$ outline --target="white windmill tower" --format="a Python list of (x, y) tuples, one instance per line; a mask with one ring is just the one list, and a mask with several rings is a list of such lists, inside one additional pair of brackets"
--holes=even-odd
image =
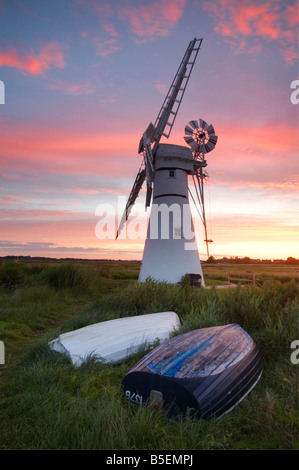
[[(156, 120), (154, 126), (151, 122), (140, 140), (138, 153), (143, 154), (143, 162), (137, 175), (115, 238), (117, 238), (129, 216), (130, 211), (139, 193), (144, 181), (146, 180), (146, 207), (149, 207), (153, 198), (147, 235), (139, 277), (139, 282), (143, 282), (150, 277), (155, 280), (176, 283), (187, 273), (196, 279), (200, 276), (203, 287), (204, 282), (189, 202), (189, 193), (195, 202), (197, 210), (201, 213), (201, 217), (205, 231), (205, 241), (208, 245), (207, 228), (205, 218), (203, 186), (203, 181), (206, 175), (203, 169), (207, 164), (204, 155), (215, 147), (217, 140), (213, 127), (201, 119), (197, 121), (190, 121), (185, 128), (185, 140), (191, 148), (184, 146), (160, 143), (161, 136), (169, 137), (199, 50), (203, 39), (194, 38), (189, 44)], [(192, 176), (196, 194), (196, 202), (188, 186), (188, 175)]]

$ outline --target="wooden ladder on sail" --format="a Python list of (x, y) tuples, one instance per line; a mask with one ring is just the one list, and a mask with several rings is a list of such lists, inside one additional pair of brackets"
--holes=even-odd
[[(194, 38), (189, 44), (184, 56), (163, 103), (154, 125), (158, 133), (168, 138), (172, 128), (185, 92), (186, 88), (202, 42), (202, 38), (198, 39)], [(168, 129), (166, 131), (165, 129), (167, 125)]]

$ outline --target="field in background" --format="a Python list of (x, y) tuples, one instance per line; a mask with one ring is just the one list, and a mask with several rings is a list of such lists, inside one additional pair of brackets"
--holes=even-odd
[[(291, 449), (298, 449), (298, 366), (291, 361), (292, 342), (298, 339), (298, 266), (281, 264), (202, 264), (206, 282), (209, 287), (226, 284), (228, 272), (246, 275), (255, 272), (256, 285), (219, 290), (193, 288), (186, 282), (176, 286), (152, 282), (141, 284), (137, 282), (140, 263), (120, 261), (81, 261), (36, 260), (9, 261), (1, 260), (0, 265), (0, 340), (5, 344), (5, 364), (0, 364), (0, 448), (5, 449)], [(89, 362), (77, 369), (62, 355), (50, 351), (47, 344), (61, 333), (93, 323), (119, 317), (157, 312), (173, 310), (180, 316), (181, 324), (180, 333), (194, 329), (229, 323), (238, 323), (253, 337), (262, 352), (264, 367), (262, 378), (247, 398), (230, 413), (219, 420), (202, 421), (188, 418), (170, 422), (163, 413), (132, 405), (124, 399), (120, 386), (123, 376), (146, 351), (142, 351), (118, 366)]]
[(207, 264), (203, 264), (203, 272), (207, 285), (225, 284), (228, 279), (228, 274), (230, 273), (234, 275), (240, 275), (245, 278), (252, 273), (254, 273), (256, 282), (263, 282), (268, 279), (282, 280), (293, 279), (299, 281), (299, 265), (275, 264), (232, 264), (228, 263), (222, 264)]
[[(257, 280), (265, 281), (267, 279), (274, 279), (281, 280), (290, 278), (299, 280), (299, 260), (297, 264), (288, 264), (280, 263), (276, 264), (270, 263), (248, 263), (244, 264), (240, 263), (202, 263), (202, 267), (206, 285), (211, 286), (219, 284), (220, 285), (227, 283), (229, 273), (240, 274), (245, 277), (247, 274), (254, 273)], [(27, 274), (31, 269), (36, 272), (43, 267), (54, 267), (63, 264), (69, 264), (78, 265), (94, 272), (97, 277), (113, 280), (137, 280), (141, 263), (139, 261), (103, 260), (74, 260), (37, 259), (33, 259), (13, 261), (0, 259), (0, 267), (6, 263), (10, 265), (17, 264), (28, 267)], [(2, 282), (1, 280), (1, 269), (0, 272), (0, 287)], [(111, 281), (113, 285), (118, 284)]]

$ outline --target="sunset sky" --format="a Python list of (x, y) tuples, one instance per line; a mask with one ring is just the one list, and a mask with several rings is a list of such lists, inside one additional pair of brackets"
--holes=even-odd
[[(145, 236), (138, 239), (98, 239), (95, 232), (100, 207), (105, 203), (121, 213), (124, 200), (129, 194), (142, 160), (138, 152), (139, 139), (149, 124), (155, 120), (189, 42), (195, 37), (203, 40), (181, 107), (169, 140), (160, 141), (183, 145), (184, 127), (190, 120), (201, 118), (214, 125), (218, 141), (214, 150), (207, 155), (209, 179), (205, 187), (206, 209), (209, 237), (213, 239), (209, 253), (215, 257), (234, 256), (267, 259), (299, 257), (298, 209), (299, 205), (299, 178), (298, 97), (291, 102), (292, 82), (298, 80), (298, 2), (294, 0), (51, 0), (0, 0), (0, 78), (5, 86), (5, 103), (0, 105), (0, 256), (17, 255), (103, 259), (141, 259)], [(194, 210), (200, 255), (203, 260), (207, 258), (201, 222)], [(146, 228), (147, 213), (144, 209), (145, 193), (144, 189), (138, 198), (135, 212)]]

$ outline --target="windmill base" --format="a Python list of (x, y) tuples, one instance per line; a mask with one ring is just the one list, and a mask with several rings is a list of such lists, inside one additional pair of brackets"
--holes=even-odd
[(191, 284), (200, 287), (205, 287), (204, 279), (198, 252), (197, 250), (185, 250), (183, 240), (153, 240), (147, 239), (145, 245), (144, 253), (139, 275), (138, 282), (145, 282), (150, 278), (159, 282), (165, 282), (173, 284), (179, 283), (184, 275), (189, 274), (190, 278)]

